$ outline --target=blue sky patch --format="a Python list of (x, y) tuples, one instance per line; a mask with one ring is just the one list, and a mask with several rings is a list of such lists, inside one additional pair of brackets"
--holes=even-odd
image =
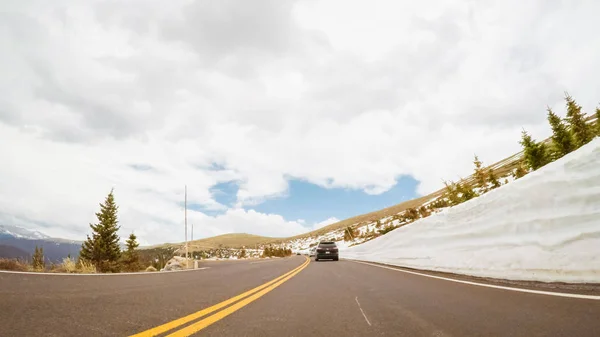
[[(279, 214), (288, 220), (304, 219), (307, 226), (327, 219), (331, 217), (335, 217), (341, 220), (354, 216), (382, 209), (417, 197), (416, 190), (418, 181), (409, 176), (400, 177), (395, 186), (386, 192), (378, 195), (370, 195), (360, 190), (355, 190), (339, 188), (328, 189), (300, 180), (290, 180), (289, 189), (285, 197), (269, 199), (261, 204), (247, 207), (246, 209), (253, 209), (260, 212)], [(231, 201), (231, 195), (226, 199)], [(235, 193), (232, 198), (235, 202)]]
[(237, 193), (239, 189), (238, 182), (236, 181), (228, 181), (230, 182), (225, 182), (217, 184), (211, 187), (210, 191), (214, 199), (221, 204), (231, 207), (235, 204), (236, 200)]

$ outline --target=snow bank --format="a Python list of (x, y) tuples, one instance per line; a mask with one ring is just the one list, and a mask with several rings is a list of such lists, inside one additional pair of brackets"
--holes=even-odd
[(579, 283), (586, 282), (600, 283), (600, 137), (565, 157), (521, 178), (470, 201), (392, 231), (386, 235), (360, 245), (341, 250), (342, 257), (423, 269), (505, 279)]

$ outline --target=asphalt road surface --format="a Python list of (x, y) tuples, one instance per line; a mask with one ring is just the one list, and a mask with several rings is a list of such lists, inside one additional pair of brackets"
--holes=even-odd
[(203, 262), (201, 270), (167, 273), (132, 275), (72, 276), (0, 273), (0, 336), (235, 336), (545, 336), (600, 336), (600, 299), (562, 297), (479, 286), (428, 277), (350, 261), (310, 261), (301, 255), (288, 258), (256, 261)]

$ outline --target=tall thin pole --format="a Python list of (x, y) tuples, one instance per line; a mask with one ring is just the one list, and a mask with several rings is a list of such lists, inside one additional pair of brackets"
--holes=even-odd
[(187, 184), (185, 187), (185, 199), (184, 203), (185, 207), (184, 213), (185, 221), (185, 247), (186, 257), (186, 267), (190, 268), (189, 267), (188, 262), (188, 250), (187, 231)]
[(189, 240), (193, 242), (193, 237), (194, 225), (192, 222), (191, 233), (191, 240)]

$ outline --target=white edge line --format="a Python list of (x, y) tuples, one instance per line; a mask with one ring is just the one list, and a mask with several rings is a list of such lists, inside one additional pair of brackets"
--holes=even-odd
[(369, 326), (371, 326), (371, 324), (363, 310), (358, 300), (358, 297), (355, 297), (355, 300), (362, 314)]
[(166, 271), (148, 272), (143, 272), (111, 273), (52, 273), (34, 272), (30, 272), (8, 271), (0, 270), (0, 273), (9, 274), (39, 275), (58, 276), (110, 276), (133, 275), (164, 274), (180, 272), (185, 272), (196, 271), (208, 269), (211, 267), (203, 267), (201, 268), (185, 270)]
[(509, 287), (487, 284), (474, 282), (455, 279), (438, 276), (430, 275), (423, 273), (415, 272), (371, 263), (349, 259), (344, 259), (352, 262), (359, 263), (391, 270), (417, 275), (438, 279), (443, 280), (466, 284), (485, 287), (506, 290), (520, 292), (537, 294), (561, 297), (574, 298), (596, 300), (600, 300), (600, 296), (596, 295), (573, 294), (569, 293), (564, 293), (534, 290), (513, 287)]

